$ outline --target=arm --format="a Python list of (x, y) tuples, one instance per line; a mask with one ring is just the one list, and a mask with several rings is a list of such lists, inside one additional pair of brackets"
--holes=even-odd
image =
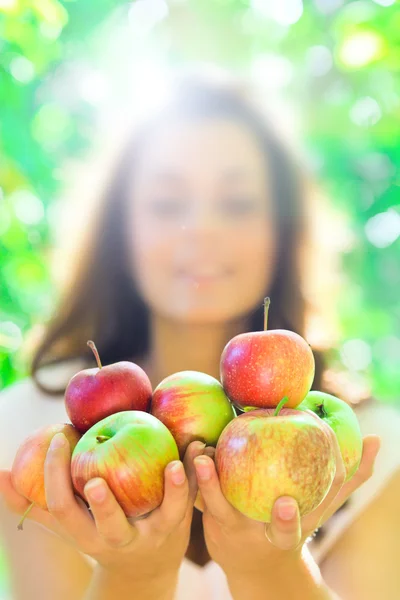
[(340, 537), (320, 566), (322, 575), (328, 584), (334, 585), (339, 594), (346, 598), (361, 598), (365, 600), (374, 600), (379, 597), (388, 600), (395, 600), (399, 598), (400, 582), (400, 469), (392, 477), (384, 488)]
[(111, 571), (98, 566), (95, 570), (93, 579), (84, 600), (116, 600), (131, 600), (137, 598), (141, 600), (173, 600), (177, 583), (178, 572), (172, 572), (168, 575), (163, 577), (141, 578), (133, 568), (130, 574), (123, 576), (119, 573), (114, 573)]
[(234, 600), (245, 600), (250, 597), (254, 600), (274, 600), (281, 598), (288, 600), (297, 600), (301, 598), (305, 600), (340, 600), (339, 596), (331, 590), (323, 579), (320, 570), (310, 554), (306, 546), (303, 546), (302, 554), (290, 563), (286, 561), (283, 567), (269, 571), (267, 568), (264, 573), (258, 576), (254, 576), (241, 579), (236, 576), (228, 577), (228, 583)]

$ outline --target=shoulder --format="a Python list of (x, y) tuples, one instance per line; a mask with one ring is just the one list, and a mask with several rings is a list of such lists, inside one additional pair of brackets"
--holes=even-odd
[[(37, 429), (47, 425), (63, 422), (70, 422), (65, 410), (63, 394), (47, 394), (39, 389), (32, 378), (28, 377), (15, 383), (3, 390), (0, 394), (0, 468), (7, 469), (11, 468), (13, 459), (19, 446), (27, 436)], [(68, 384), (69, 378), (78, 370), (70, 365), (46, 367), (46, 372), (41, 374), (44, 380), (52, 386), (58, 387), (63, 377)]]

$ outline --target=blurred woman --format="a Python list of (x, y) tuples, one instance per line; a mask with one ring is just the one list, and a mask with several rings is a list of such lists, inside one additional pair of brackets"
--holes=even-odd
[[(0, 487), (4, 501), (0, 516), (2, 536), (10, 568), (13, 599), (140, 598), (144, 600), (306, 598), (394, 599), (400, 596), (400, 519), (396, 510), (400, 497), (399, 413), (370, 398), (354, 406), (364, 435), (363, 460), (354, 478), (345, 485), (343, 465), (337, 452), (337, 473), (330, 492), (320, 507), (300, 521), (296, 502), (285, 496), (275, 503), (273, 521), (266, 531), (264, 524), (246, 518), (228, 504), (221, 492), (210, 449), (195, 441), (190, 445), (183, 462), (169, 465), (165, 471), (165, 493), (162, 505), (144, 520), (128, 522), (106, 484), (97, 478), (85, 487), (93, 517), (73, 495), (69, 474), (70, 451), (62, 435), (55, 436), (46, 464), (46, 491), (49, 513), (34, 507), (22, 535), (15, 526), (28, 504), (12, 487), (9, 472), (17, 447), (32, 430), (43, 425), (67, 420), (62, 394), (70, 377), (78, 370), (92, 365), (93, 357), (87, 351), (86, 340), (94, 338), (104, 364), (130, 359), (145, 368), (154, 388), (166, 375), (186, 369), (201, 370), (219, 379), (219, 360), (224, 345), (237, 333), (263, 329), (263, 298), (270, 295), (269, 329), (284, 328), (305, 336), (313, 311), (304, 293), (310, 211), (302, 173), (246, 93), (234, 84), (201, 78), (182, 79), (166, 106), (145, 122), (123, 149), (79, 255), (79, 260), (33, 360), (32, 376), (2, 392), (0, 404)], [(313, 389), (328, 390), (323, 353), (315, 346), (316, 372)], [(193, 507), (198, 487), (202, 493), (202, 513)], [(373, 465), (381, 444), (373, 476)]]

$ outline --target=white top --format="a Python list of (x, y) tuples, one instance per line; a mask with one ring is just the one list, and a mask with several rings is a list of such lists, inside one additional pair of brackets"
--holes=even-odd
[[(363, 435), (374, 433), (380, 435), (382, 443), (373, 476), (352, 495), (348, 504), (329, 519), (324, 526), (324, 535), (309, 542), (308, 548), (318, 564), (343, 532), (359, 514), (383, 488), (389, 479), (400, 466), (400, 410), (394, 407), (376, 402), (361, 405), (355, 409)], [(50, 396), (40, 391), (31, 379), (27, 378), (9, 387), (0, 394), (0, 468), (11, 468), (14, 456), (20, 444), (34, 430), (45, 425), (69, 421), (66, 413), (62, 396)], [(211, 562), (201, 567), (184, 558), (181, 568), (176, 600), (232, 600), (223, 571), (216, 563)], [(61, 386), (83, 366), (78, 360), (67, 364), (49, 367), (45, 372), (45, 382), (51, 381), (52, 386)], [(83, 555), (91, 562), (91, 558)]]

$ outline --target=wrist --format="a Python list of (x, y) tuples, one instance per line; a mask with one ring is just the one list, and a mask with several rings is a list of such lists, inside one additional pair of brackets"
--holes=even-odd
[[(117, 597), (122, 599), (134, 597), (139, 597), (143, 600), (172, 600), (174, 596), (178, 578), (179, 569), (170, 568), (165, 570), (161, 569), (156, 573), (151, 573), (141, 569), (135, 564), (131, 564), (130, 568), (124, 567), (105, 566), (98, 563), (95, 569), (94, 575), (95, 587), (102, 590), (109, 589), (113, 591), (113, 598)], [(108, 595), (104, 597), (108, 599)]]

